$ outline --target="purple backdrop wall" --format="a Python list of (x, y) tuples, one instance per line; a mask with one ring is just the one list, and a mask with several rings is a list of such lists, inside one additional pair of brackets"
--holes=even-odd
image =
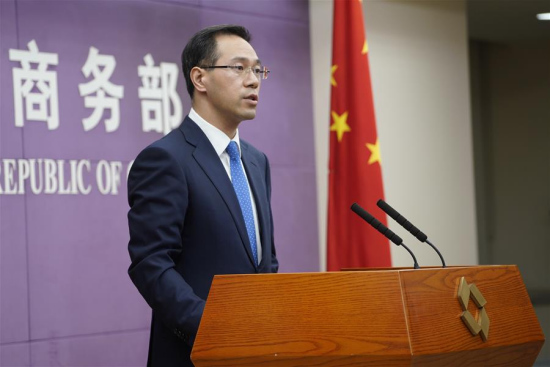
[[(272, 164), (273, 198), (276, 243), (283, 272), (318, 271), (318, 259), (312, 105), (307, 1), (287, 0), (265, 1), (192, 0), (168, 1), (0, 1), (0, 252), (1, 256), (0, 331), (0, 365), (5, 366), (125, 366), (145, 365), (150, 311), (128, 278), (126, 176), (127, 167), (139, 151), (150, 142), (161, 137), (161, 133), (143, 131), (138, 66), (144, 66), (144, 55), (151, 54), (157, 67), (161, 62), (179, 65), (179, 55), (188, 38), (198, 29), (212, 24), (238, 23), (248, 27), (253, 34), (253, 45), (264, 63), (273, 70), (269, 80), (263, 83), (258, 118), (241, 124), (241, 136), (266, 152)], [(90, 116), (94, 109), (85, 107), (85, 99), (98, 93), (84, 96), (78, 87), (93, 80), (82, 73), (93, 45), (101, 55), (112, 55), (117, 63), (108, 80), (114, 85), (123, 87), (123, 97), (118, 100), (120, 115), (118, 127), (104, 122), (112, 115), (107, 111), (97, 125), (85, 131), (82, 120)], [(25, 69), (12, 50), (28, 51), (32, 39), (41, 53), (57, 54), (58, 63), (47, 68), (57, 81), (58, 127), (55, 126), (53, 97), (45, 98), (44, 90), (52, 89), (52, 83), (40, 86), (36, 78), (25, 95), (13, 90), (25, 85), (14, 78), (15, 69)], [(51, 169), (55, 166), (58, 174), (42, 181), (42, 189), (32, 188), (31, 177), (38, 177), (39, 170)], [(177, 86), (184, 116), (190, 106), (179, 70)], [(17, 126), (16, 100), (32, 102), (29, 109), (23, 106), (22, 126)], [(52, 122), (40, 121), (46, 114)], [(96, 69), (98, 76), (108, 67)]]

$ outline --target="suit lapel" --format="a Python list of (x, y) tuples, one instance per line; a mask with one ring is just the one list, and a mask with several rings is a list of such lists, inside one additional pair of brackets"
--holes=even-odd
[(263, 266), (265, 257), (267, 257), (266, 248), (268, 241), (269, 234), (268, 233), (268, 223), (266, 222), (269, 217), (267, 212), (268, 208), (268, 202), (265, 187), (265, 172), (261, 171), (260, 167), (248, 150), (248, 146), (241, 139), (242, 154), (242, 158), (250, 186), (254, 197), (256, 209), (258, 216), (261, 243), (263, 256), (259, 268)]
[(216, 188), (230, 212), (235, 222), (238, 231), (250, 261), (257, 268), (253, 258), (250, 243), (239, 202), (227, 173), (215, 150), (200, 128), (188, 117), (186, 117), (180, 128), (188, 142), (194, 146), (193, 156), (197, 162)]

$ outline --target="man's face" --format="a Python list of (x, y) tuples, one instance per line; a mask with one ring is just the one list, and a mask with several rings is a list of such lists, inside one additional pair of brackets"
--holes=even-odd
[[(222, 122), (237, 126), (241, 121), (255, 118), (260, 86), (260, 79), (252, 72), (243, 72), (239, 75), (234, 69), (210, 69), (205, 82), (207, 97), (213, 110), (213, 117)], [(245, 68), (259, 66), (260, 62), (252, 46), (246, 40), (234, 35), (220, 35), (216, 37), (218, 59), (214, 66), (239, 65)]]

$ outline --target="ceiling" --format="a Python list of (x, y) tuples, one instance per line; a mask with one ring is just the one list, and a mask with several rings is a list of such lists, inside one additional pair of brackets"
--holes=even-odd
[(468, 28), (469, 38), (482, 41), (503, 43), (523, 41), (535, 41), (548, 40), (550, 45), (550, 21), (541, 21), (536, 18), (536, 14), (541, 13), (550, 12), (550, 0), (467, 0)]

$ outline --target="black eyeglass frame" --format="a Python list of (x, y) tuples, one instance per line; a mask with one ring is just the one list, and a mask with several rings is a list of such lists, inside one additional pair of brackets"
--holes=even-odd
[[(266, 67), (265, 66), (260, 68), (246, 67), (239, 65), (224, 65), (220, 66), (199, 66), (200, 68), (205, 69), (217, 69), (217, 68), (221, 69), (223, 68), (228, 69), (232, 69), (238, 71), (239, 73), (240, 74), (246, 70), (246, 69), (250, 69), (255, 75), (259, 77), (260, 80), (264, 80), (268, 78), (268, 75), (271, 71)], [(256, 70), (260, 70), (260, 72), (256, 74)]]

